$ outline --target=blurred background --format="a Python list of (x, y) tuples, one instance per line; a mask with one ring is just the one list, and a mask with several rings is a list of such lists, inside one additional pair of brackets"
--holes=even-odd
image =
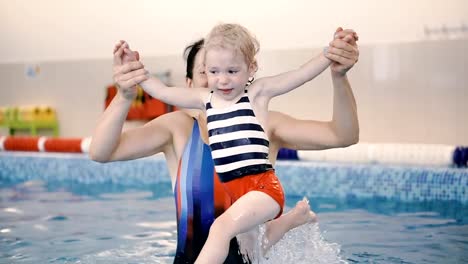
[[(44, 105), (56, 111), (60, 137), (89, 137), (104, 109), (107, 89), (112, 83), (112, 48), (119, 39), (127, 40), (133, 49), (138, 50), (146, 67), (153, 73), (169, 73), (166, 81), (174, 85), (184, 85), (185, 65), (182, 55), (185, 46), (202, 37), (218, 22), (235, 22), (243, 25), (256, 35), (260, 42), (258, 77), (279, 73), (300, 66), (328, 44), (338, 26), (354, 29), (359, 34), (360, 60), (348, 74), (357, 100), (362, 142), (420, 143), (435, 144), (468, 145), (468, 0), (415, 0), (375, 1), (371, 0), (337, 1), (293, 0), (262, 1), (240, 0), (227, 2), (210, 0), (189, 1), (175, 0), (168, 1), (152, 0), (123, 1), (109, 0), (93, 1), (89, 0), (71, 1), (48, 0), (36, 1), (19, 0), (15, 1), (0, 0), (0, 108)], [(332, 86), (329, 69), (318, 78), (291, 93), (274, 100), (270, 109), (282, 111), (298, 118), (329, 120), (332, 113)], [(148, 120), (128, 121), (127, 127), (139, 125)], [(0, 125), (0, 135), (9, 135), (8, 127)], [(45, 134), (53, 132), (39, 131)]]

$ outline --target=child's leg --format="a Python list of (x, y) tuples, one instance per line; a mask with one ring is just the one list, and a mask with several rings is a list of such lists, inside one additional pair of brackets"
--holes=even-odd
[(215, 220), (210, 229), (208, 238), (200, 254), (195, 263), (200, 264), (206, 263), (209, 264), (223, 263), (228, 252), (229, 242), (234, 236), (247, 231), (275, 217), (280, 212), (280, 205), (271, 197), (265, 193), (257, 191), (250, 191), (241, 197), (235, 202), (220, 216)]
[(296, 206), (287, 213), (276, 219), (270, 221), (266, 223), (266, 231), (267, 243), (262, 246), (265, 254), (269, 248), (277, 242), (283, 237), (285, 233), (294, 228), (304, 224), (317, 221), (317, 216), (310, 210), (310, 206), (307, 200), (305, 198), (302, 200), (297, 202)]

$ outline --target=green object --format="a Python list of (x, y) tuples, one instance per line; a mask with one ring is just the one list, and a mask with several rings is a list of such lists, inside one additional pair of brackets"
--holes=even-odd
[(16, 130), (29, 130), (31, 135), (33, 136), (37, 136), (38, 134), (38, 129), (51, 129), (53, 130), (53, 134), (56, 138), (59, 135), (58, 130), (58, 123), (55, 119), (54, 121), (24, 121), (20, 122), (20, 121), (9, 122), (7, 126), (9, 127), (9, 133), (10, 135), (14, 135)]
[(38, 136), (38, 129), (51, 129), (55, 137), (59, 137), (59, 128), (57, 119), (49, 120), (31, 120), (25, 121), (19, 120), (18, 115), (18, 110), (15, 106), (15, 108), (7, 108), (3, 113), (3, 121), (0, 121), (0, 126), (9, 128), (9, 134), (14, 135), (17, 130), (29, 130), (31, 136)]

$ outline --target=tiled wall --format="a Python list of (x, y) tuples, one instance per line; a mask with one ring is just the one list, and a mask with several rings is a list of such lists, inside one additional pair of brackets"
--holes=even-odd
[(455, 200), (468, 203), (468, 169), (425, 167), (367, 164), (314, 163), (308, 162), (283, 162), (277, 169), (287, 193), (302, 196), (322, 196), (327, 197), (332, 196), (366, 198), (375, 196), (406, 201), (441, 200)]
[[(281, 161), (276, 164), (277, 173), (281, 180), (287, 195), (293, 196), (324, 197), (353, 197), (360, 198), (377, 197), (407, 201), (440, 200), (454, 200), (464, 203), (468, 203), (468, 169), (454, 168), (404, 166), (388, 165), (318, 162)], [(131, 161), (102, 164), (91, 161), (84, 155), (64, 155), (0, 152), (0, 184), (12, 184), (32, 180), (75, 182), (82, 184), (115, 184), (133, 187), (143, 186), (160, 182), (169, 182), (170, 178), (163, 158), (148, 158)]]

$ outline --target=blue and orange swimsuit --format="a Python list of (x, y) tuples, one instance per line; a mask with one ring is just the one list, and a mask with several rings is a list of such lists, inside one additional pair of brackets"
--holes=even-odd
[[(215, 172), (210, 147), (203, 142), (197, 121), (195, 120), (193, 125), (192, 134), (185, 147), (184, 152), (180, 161), (176, 181), (174, 193), (175, 197), (177, 214), (177, 248), (174, 263), (194, 263), (207, 239), (210, 227), (216, 217), (222, 214), (231, 204), (231, 199), (226, 193)], [(240, 253), (238, 244), (235, 238), (231, 242), (228, 256), (225, 263), (234, 264), (244, 263)]]

